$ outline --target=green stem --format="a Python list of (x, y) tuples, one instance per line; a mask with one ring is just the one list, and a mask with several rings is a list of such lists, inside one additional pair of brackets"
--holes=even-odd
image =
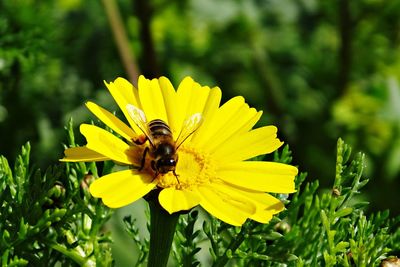
[(87, 259), (81, 255), (77, 251), (68, 249), (66, 247), (56, 243), (52, 243), (51, 242), (50, 247), (68, 257), (78, 264), (78, 265), (83, 266), (87, 263)]
[(180, 214), (176, 213), (170, 214), (161, 207), (158, 201), (158, 193), (157, 196), (151, 197), (148, 201), (150, 209), (150, 248), (148, 262), (148, 267), (162, 267), (167, 266), (167, 264), (176, 227)]

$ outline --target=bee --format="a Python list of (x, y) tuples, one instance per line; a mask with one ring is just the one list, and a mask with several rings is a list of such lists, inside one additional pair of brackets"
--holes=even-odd
[(145, 148), (143, 154), (139, 171), (140, 171), (144, 168), (147, 154), (151, 157), (150, 165), (155, 174), (154, 179), (160, 174), (163, 175), (171, 171), (177, 179), (179, 184), (178, 175), (175, 170), (178, 160), (178, 156), (177, 152), (179, 148), (200, 126), (203, 119), (201, 113), (196, 113), (192, 115), (183, 122), (182, 129), (175, 141), (172, 132), (167, 123), (160, 119), (155, 119), (148, 122), (147, 121), (145, 114), (142, 110), (131, 104), (127, 104), (126, 106), (128, 113), (134, 122), (143, 133), (144, 135), (132, 141), (136, 144), (141, 145), (148, 141), (150, 145)]

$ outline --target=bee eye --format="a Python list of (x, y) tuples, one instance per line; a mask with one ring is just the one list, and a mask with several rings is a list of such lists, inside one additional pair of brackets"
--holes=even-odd
[(176, 164), (176, 161), (174, 159), (170, 159), (166, 161), (166, 165), (173, 166), (177, 165)]
[(162, 167), (163, 166), (168, 167), (172, 167), (176, 166), (176, 160), (174, 159), (162, 159), (158, 161), (157, 162), (156, 164), (158, 168)]

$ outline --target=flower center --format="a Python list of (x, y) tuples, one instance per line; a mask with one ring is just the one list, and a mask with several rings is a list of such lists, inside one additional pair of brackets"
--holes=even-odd
[(178, 157), (179, 157), (175, 172), (179, 176), (177, 177), (172, 173), (174, 172), (169, 172), (166, 174), (158, 177), (158, 186), (163, 188), (174, 187), (178, 189), (183, 189), (191, 187), (197, 185), (207, 183), (209, 182), (211, 178), (215, 176), (215, 171), (210, 158), (199, 152), (199, 151), (187, 146), (184, 146), (179, 149)]

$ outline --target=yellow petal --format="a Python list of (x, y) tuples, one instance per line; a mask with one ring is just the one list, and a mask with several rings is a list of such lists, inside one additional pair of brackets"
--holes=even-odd
[(179, 134), (183, 123), (184, 121), (187, 117), (187, 113), (190, 101), (192, 97), (193, 90), (192, 89), (195, 83), (193, 79), (190, 77), (185, 77), (178, 86), (177, 93), (176, 113), (175, 112), (176, 120), (177, 134)]
[(207, 149), (208, 144), (212, 138), (218, 138), (217, 134), (222, 131), (226, 121), (227, 121), (227, 118), (231, 118), (232, 114), (236, 114), (240, 108), (244, 105), (244, 98), (239, 96), (233, 98), (228, 101), (223, 105), (211, 116), (204, 121), (201, 127), (201, 136), (198, 132), (195, 139), (196, 147)]
[[(201, 87), (198, 83), (195, 83), (193, 87), (193, 92), (192, 97), (190, 101), (190, 105), (188, 106), (188, 110), (186, 111), (186, 115), (185, 120), (194, 114), (198, 113), (202, 114), (203, 118), (203, 122), (204, 120), (204, 110), (206, 106), (209, 95), (211, 91), (210, 87), (205, 86)], [(193, 135), (192, 135), (184, 142), (190, 142), (193, 137)], [(184, 129), (181, 130), (184, 131)]]
[(280, 147), (283, 143), (277, 137), (277, 128), (274, 126), (266, 126), (264, 127), (258, 128), (249, 132), (238, 134), (227, 140), (222, 144), (218, 148), (213, 154), (213, 155), (220, 163), (225, 162), (232, 162), (244, 160), (260, 155), (270, 153), (274, 151)]
[(251, 197), (256, 203), (257, 207), (260, 207), (260, 209), (265, 210), (274, 214), (278, 213), (284, 210), (284, 204), (278, 199), (267, 193), (252, 192), (248, 192), (250, 193), (247, 193), (249, 198)]
[[(194, 83), (192, 88), (188, 106), (187, 107), (186, 111), (184, 111), (185, 114), (184, 121), (193, 115), (197, 113), (203, 114), (204, 109), (210, 92), (210, 88), (208, 87), (201, 87), (198, 83)], [(182, 133), (186, 131), (180, 127), (184, 127), (182, 123), (179, 128), (180, 130), (178, 134), (182, 131)], [(189, 138), (187, 138), (185, 142), (190, 142), (190, 141), (193, 136), (192, 134)]]
[(117, 78), (114, 82), (106, 83), (105, 84), (109, 91), (121, 110), (131, 126), (135, 133), (141, 134), (142, 132), (136, 125), (131, 118), (126, 108), (127, 103), (132, 104), (141, 109), (141, 104), (140, 104), (137, 91), (135, 87), (126, 80), (122, 78)]
[(86, 105), (91, 112), (104, 123), (114, 131), (119, 134), (127, 140), (130, 141), (137, 136), (133, 130), (115, 116), (111, 113), (103, 108), (92, 102), (87, 102)]
[(204, 119), (208, 119), (207, 118), (214, 115), (214, 112), (218, 110), (220, 103), (222, 95), (221, 89), (219, 87), (215, 87), (211, 89), (210, 89), (205, 106), (203, 110), (203, 115)]
[[(201, 113), (204, 118), (208, 104), (214, 105), (210, 100), (217, 100), (214, 96), (217, 90), (211, 90), (209, 87), (205, 86), (202, 87), (199, 83), (194, 82), (194, 80), (190, 77), (185, 77), (182, 81), (178, 87), (177, 92), (177, 103), (175, 106), (176, 114), (176, 122), (178, 133), (180, 132), (183, 122), (191, 116), (196, 113)], [(213, 96), (210, 98), (211, 91)]]
[[(254, 199), (267, 198), (267, 199), (262, 201), (262, 203), (258, 203), (267, 207), (263, 209), (257, 209), (257, 212), (253, 215), (250, 218), (261, 223), (266, 223), (270, 221), (272, 219), (273, 215), (278, 213), (284, 210), (284, 205), (280, 200), (275, 198), (268, 194), (264, 194), (263, 193), (264, 197), (257, 197)], [(254, 197), (253, 193), (252, 196)]]
[(237, 193), (248, 199), (250, 201), (255, 204), (256, 208), (256, 212), (250, 216), (250, 218), (261, 223), (266, 223), (272, 219), (273, 215), (280, 212), (284, 210), (284, 206), (282, 202), (278, 199), (274, 197), (267, 193), (260, 192), (242, 189), (240, 188), (234, 187)]
[(149, 80), (143, 77), (145, 76), (140, 76), (138, 83), (140, 100), (142, 105), (142, 108), (146, 115), (147, 120), (149, 121), (156, 119), (160, 119), (167, 123), (168, 123), (168, 120), (166, 112), (165, 107), (163, 96), (157, 79)]
[(208, 96), (210, 92), (210, 88), (207, 86), (200, 86), (200, 84), (196, 83), (194, 83), (192, 88), (192, 92), (188, 107), (187, 107), (185, 119), (196, 113), (203, 113), (204, 108), (208, 98)]
[(168, 120), (168, 124), (172, 131), (175, 137), (178, 133), (179, 135), (177, 116), (177, 111), (176, 107), (178, 103), (177, 102), (177, 95), (175, 90), (172, 84), (167, 77), (159, 77), (159, 82), (164, 101), (166, 111)]
[(248, 218), (256, 212), (256, 206), (250, 201), (245, 197), (241, 196), (238, 192), (226, 186), (220, 186), (213, 184), (207, 187), (203, 186), (198, 187), (198, 191), (201, 196), (201, 200), (200, 205), (208, 212), (212, 215), (225, 222), (232, 225), (237, 226), (241, 226), (246, 220)]
[(113, 160), (122, 163), (129, 164), (133, 164), (132, 160), (128, 156), (131, 152), (130, 146), (109, 132), (94, 125), (83, 124), (79, 127), (81, 132), (85, 137), (87, 141), (87, 148), (88, 148)]
[(237, 132), (238, 133), (243, 133), (247, 132), (251, 129), (252, 129), (254, 125), (258, 122), (261, 117), (263, 112), (262, 111), (258, 111), (255, 115), (255, 116), (250, 117), (250, 119), (243, 125), (242, 126)]
[(140, 103), (137, 89), (127, 80), (123, 78), (119, 77), (115, 79), (114, 84), (119, 93), (123, 96), (124, 99), (130, 103), (139, 107), (140, 107)]
[(266, 210), (267, 210), (273, 214), (275, 214), (281, 212), (284, 208), (284, 206), (282, 202), (278, 199), (267, 193), (260, 192), (248, 190), (240, 190), (241, 194), (242, 194), (250, 199), (255, 203), (257, 207), (257, 211)]
[(159, 195), (159, 201), (162, 207), (170, 213), (170, 214), (175, 212), (184, 210), (188, 210), (199, 204), (200, 198), (195, 192), (187, 190), (177, 190), (174, 188), (166, 188), (161, 191)]
[(95, 197), (101, 198), (105, 205), (112, 208), (118, 208), (129, 204), (144, 196), (154, 188), (156, 181), (149, 175), (140, 174), (133, 170), (127, 170), (123, 171), (115, 172), (97, 179), (91, 184), (89, 189), (91, 194)]
[(203, 124), (206, 124), (206, 126), (202, 125), (200, 127), (193, 135), (192, 139), (191, 140), (192, 143), (196, 143), (200, 140), (202, 139), (203, 135), (208, 133), (207, 122), (214, 116), (215, 112), (217, 112), (221, 100), (222, 94), (221, 90), (217, 87), (213, 87), (209, 92), (209, 94), (202, 113), (203, 119)]
[(64, 151), (65, 156), (62, 160), (61, 158), (60, 161), (67, 162), (83, 162), (96, 161), (100, 161), (109, 160), (109, 158), (105, 157), (105, 156), (87, 148), (88, 147), (82, 146), (84, 147), (75, 147), (69, 148)]
[(244, 126), (251, 124), (248, 122), (253, 122), (255, 118), (259, 116), (257, 112), (254, 108), (249, 108), (247, 104), (243, 104), (243, 106), (237, 110), (235, 114), (231, 114), (231, 116), (227, 118), (224, 123), (221, 123), (221, 127), (216, 133), (209, 141), (206, 146), (208, 152), (213, 153), (217, 149), (219, 149), (219, 146), (227, 140), (239, 132), (245, 133)]
[(293, 166), (280, 163), (272, 162), (250, 161), (245, 161), (243, 162), (230, 163), (220, 166), (217, 172), (217, 177), (230, 184), (244, 188), (263, 192), (280, 193), (290, 193), (295, 192), (295, 188), (294, 179), (298, 172), (297, 168)]
[(268, 210), (260, 210), (262, 211), (257, 211), (254, 215), (250, 216), (251, 219), (264, 224), (269, 222), (272, 218), (274, 214)]

